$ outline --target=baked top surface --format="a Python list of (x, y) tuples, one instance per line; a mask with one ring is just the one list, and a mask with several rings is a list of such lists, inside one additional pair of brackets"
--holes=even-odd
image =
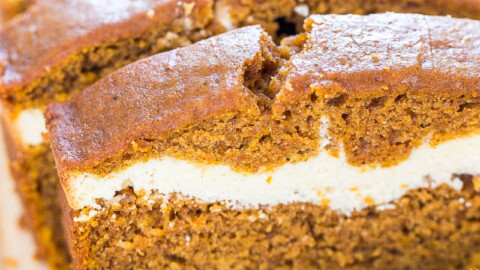
[(295, 91), (284, 89), (277, 98), (281, 101), (291, 100), (302, 96), (313, 88), (323, 88), (325, 92), (341, 92), (358, 95), (378, 95), (382, 93), (403, 92), (407, 89), (412, 92), (438, 94), (448, 94), (462, 92), (480, 92), (480, 79), (478, 75), (480, 63), (480, 22), (472, 20), (446, 17), (409, 14), (386, 13), (366, 16), (350, 15), (314, 15), (306, 20), (305, 27), (310, 36), (304, 52), (293, 57), (286, 86), (295, 89)]
[(134, 37), (156, 25), (162, 25), (171, 21), (184, 11), (183, 6), (184, 2), (194, 2), (198, 5), (205, 5), (209, 0), (186, 1), (168, 0), (140, 0), (136, 1), (120, 0), (106, 0), (102, 1), (92, 0), (53, 0), (51, 1), (41, 1), (23, 14), (7, 23), (0, 32), (0, 92), (7, 93), (18, 90), (43, 75), (47, 74), (51, 68), (59, 64), (70, 56), (81, 51), (86, 48), (123, 38)]
[(246, 111), (254, 113), (258, 111), (256, 96), (243, 85), (243, 74), (246, 64), (256, 57), (260, 57), (262, 40), (269, 40), (267, 35), (258, 25), (235, 30), (197, 43), (193, 45), (153, 56), (136, 62), (113, 73), (75, 96), (68, 102), (50, 105), (46, 114), (47, 122), (59, 172), (80, 167), (91, 166), (127, 148), (134, 139), (155, 139), (176, 128), (223, 113)]

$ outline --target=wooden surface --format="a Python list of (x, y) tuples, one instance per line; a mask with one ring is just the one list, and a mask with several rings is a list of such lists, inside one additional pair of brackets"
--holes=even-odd
[(22, 208), (18, 196), (14, 190), (14, 184), (7, 167), (7, 160), (4, 140), (0, 129), (0, 269), (11, 270), (45, 270), (46, 266), (41, 262), (34, 259), (35, 249), (31, 233), (19, 227), (19, 220), (22, 212)]

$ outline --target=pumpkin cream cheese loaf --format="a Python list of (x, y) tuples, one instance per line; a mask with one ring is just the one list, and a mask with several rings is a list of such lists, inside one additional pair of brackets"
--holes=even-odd
[(149, 55), (187, 44), (215, 33), (210, 29), (213, 3), (207, 0), (120, 1), (116, 0), (92, 1), (77, 1), (49, 0), (33, 5), (24, 13), (7, 22), (0, 31), (0, 92), (4, 109), (2, 117), (8, 141), (12, 172), (26, 209), (24, 223), (34, 231), (40, 257), (47, 257), (52, 268), (63, 268), (69, 264), (68, 254), (61, 227), (60, 208), (57, 199), (57, 185), (58, 179), (49, 145), (41, 135), (46, 131), (43, 111), (49, 102), (69, 99), (70, 95), (87, 86), (119, 67)]
[[(156, 53), (188, 44), (226, 30), (248, 24), (261, 23), (272, 34), (281, 34), (296, 30), (281, 22), (293, 22), (300, 26), (303, 18), (311, 12), (344, 12), (367, 13), (386, 10), (411, 11), (405, 3), (398, 6), (379, 3), (352, 3), (347, 5), (343, 2), (289, 1), (269, 1), (201, 0), (122, 1), (104, 0), (100, 1), (60, 0), (36, 1), (14, 1), (2, 0), (0, 10), (11, 6), (2, 3), (32, 3), (25, 13), (9, 21), (0, 32), (0, 91), (6, 111), (2, 116), (8, 142), (13, 172), (27, 210), (25, 221), (36, 233), (40, 256), (49, 255), (51, 265), (64, 266), (67, 257), (58, 217), (60, 213), (56, 189), (57, 175), (48, 144), (42, 134), (46, 131), (42, 112), (47, 104), (53, 101), (68, 100), (72, 94), (90, 85), (112, 71), (133, 61)], [(418, 12), (439, 14), (450, 13), (456, 16), (476, 17), (476, 13), (479, 9), (475, 2), (438, 1), (415, 4)], [(447, 12), (444, 6), (455, 7)], [(298, 44), (302, 41), (291, 39)]]
[(306, 34), (286, 40), (279, 49), (259, 26), (241, 28), (188, 46), (141, 60), (111, 74), (64, 103), (51, 104), (46, 111), (47, 126), (64, 194), (65, 227), (75, 269), (284, 269), (459, 269), (480, 264), (480, 170), (479, 102), (480, 22), (446, 17), (388, 13), (368, 16), (340, 15), (313, 16), (305, 21)]

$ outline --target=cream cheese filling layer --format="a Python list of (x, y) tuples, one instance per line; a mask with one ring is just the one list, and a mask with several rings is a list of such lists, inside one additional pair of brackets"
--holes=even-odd
[(23, 144), (27, 146), (35, 146), (41, 144), (43, 141), (43, 133), (47, 132), (45, 121), (42, 110), (38, 109), (25, 109), (27, 110), (22, 110), (14, 121), (18, 135)]
[(446, 184), (458, 190), (462, 189), (463, 183), (460, 179), (452, 178), (453, 174), (467, 173), (468, 174), (480, 174), (480, 134), (445, 142), (435, 147), (425, 144), (414, 150), (406, 161), (392, 167), (367, 170), (349, 165), (344, 157), (336, 158), (329, 155), (324, 151), (304, 162), (290, 163), (281, 166), (269, 173), (246, 174), (237, 172), (224, 165), (200, 165), (170, 157), (156, 158), (137, 163), (127, 168), (103, 177), (93, 174), (81, 172), (71, 173), (66, 182), (67, 197), (72, 208), (79, 209), (86, 207), (99, 208), (96, 199), (113, 200), (116, 192), (128, 186), (132, 187), (136, 192), (142, 190), (148, 193), (154, 190), (166, 195), (175, 192), (207, 202), (224, 201), (234, 207), (256, 208), (260, 205), (288, 204), (294, 202), (306, 202), (327, 205), (332, 209), (347, 214), (371, 205), (388, 207), (388, 203), (394, 201), (402, 196), (409, 190), (425, 187), (435, 187), (441, 184)]

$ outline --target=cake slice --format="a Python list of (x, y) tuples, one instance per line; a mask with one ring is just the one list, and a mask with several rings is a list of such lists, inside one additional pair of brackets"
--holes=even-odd
[(306, 34), (286, 40), (279, 49), (259, 26), (241, 28), (183, 48), (149, 57), (118, 70), (63, 103), (51, 104), (44, 115), (64, 195), (65, 226), (75, 269), (109, 268), (114, 269), (284, 269), (459, 269), (480, 264), (480, 167), (479, 106), (480, 22), (446, 17), (388, 13), (368, 16), (340, 15), (312, 16), (305, 22)]
[[(56, 197), (57, 174), (48, 144), (42, 135), (45, 131), (43, 111), (49, 102), (68, 100), (72, 94), (90, 85), (107, 74), (133, 61), (159, 52), (186, 45), (235, 27), (260, 22), (272, 35), (278, 30), (279, 35), (291, 31), (288, 26), (283, 25), (282, 21), (291, 21), (299, 24), (309, 12), (356, 12), (365, 13), (386, 10), (410, 11), (404, 7), (395, 8), (375, 2), (370, 5), (356, 4), (343, 11), (339, 9), (348, 7), (343, 3), (332, 2), (327, 5), (313, 1), (258, 1), (258, 10), (253, 10), (253, 2), (230, 0), (141, 1), (125, 0), (80, 1), (48, 0), (32, 4), (26, 13), (8, 22), (0, 31), (0, 92), (5, 113), (2, 120), (8, 142), (12, 170), (26, 208), (25, 224), (35, 231), (40, 256), (49, 256), (52, 265), (63, 267), (68, 259), (59, 219), (60, 211)], [(452, 11), (453, 15), (475, 17), (478, 10), (474, 3), (447, 1), (449, 7), (469, 7)], [(417, 6), (419, 12), (445, 13), (443, 1), (435, 1)], [(467, 10), (472, 13), (463, 13), (459, 10)], [(12, 1), (25, 3), (34, 1)]]
[(214, 34), (216, 30), (208, 28), (212, 25), (212, 1), (204, 0), (121, 1), (115, 0), (91, 1), (69, 0), (48, 0), (31, 6), (28, 11), (7, 22), (0, 31), (0, 92), (4, 109), (2, 116), (8, 144), (13, 175), (26, 209), (24, 221), (34, 232), (40, 257), (48, 257), (51, 268), (65, 268), (69, 264), (65, 241), (61, 228), (60, 207), (57, 200), (57, 175), (48, 142), (44, 140), (42, 133), (46, 131), (43, 111), (49, 102), (69, 99), (70, 95), (89, 85), (114, 70), (126, 64), (152, 54), (188, 44), (195, 40)]

